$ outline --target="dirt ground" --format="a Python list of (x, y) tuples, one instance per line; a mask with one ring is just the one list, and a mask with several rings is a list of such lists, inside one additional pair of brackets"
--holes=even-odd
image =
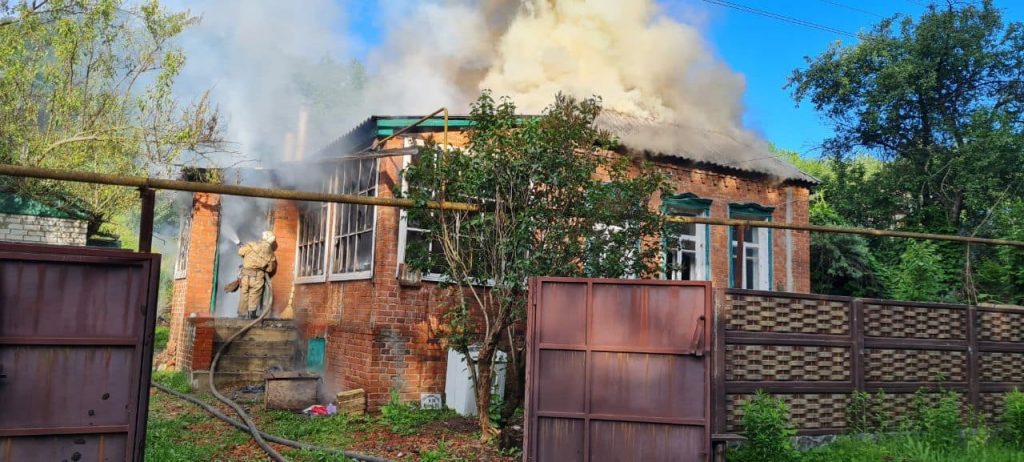
[[(311, 417), (285, 411), (265, 411), (258, 396), (238, 395), (236, 400), (248, 410), (259, 427), (265, 432), (319, 446), (339, 448), (399, 461), (419, 461), (423, 462), (454, 461), (512, 462), (522, 459), (517, 451), (499, 451), (495, 445), (480, 442), (476, 421), (445, 412), (413, 410), (406, 408), (400, 413), (386, 417), (379, 414), (360, 417), (343, 416)], [(246, 434), (210, 415), (198, 407), (152, 388), (145, 459), (163, 462), (183, 461), (196, 462), (201, 460), (234, 461), (266, 460), (266, 456)], [(298, 461), (333, 461), (346, 459), (324, 453), (311, 453), (274, 445), (288, 459)], [(208, 396), (201, 396), (206, 402), (217, 405), (224, 413), (234, 416), (233, 411)]]

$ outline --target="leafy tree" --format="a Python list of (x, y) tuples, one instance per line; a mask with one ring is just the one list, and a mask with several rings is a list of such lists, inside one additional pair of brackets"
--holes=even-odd
[[(859, 212), (836, 207), (841, 214), (859, 225), (877, 225), (965, 235), (993, 236), (1000, 233), (986, 217), (1008, 200), (1020, 196), (1024, 173), (1019, 167), (1024, 157), (1021, 114), (1024, 109), (1024, 27), (1018, 23), (1006, 23), (990, 0), (978, 4), (949, 2), (947, 7), (932, 6), (917, 21), (900, 15), (889, 18), (861, 36), (858, 44), (845, 47), (837, 43), (793, 73), (789, 85), (798, 101), (809, 100), (831, 123), (836, 135), (823, 143), (826, 154), (842, 159), (860, 150), (885, 160), (884, 167), (868, 181), (849, 181), (851, 185), (877, 192), (867, 195), (873, 202), (858, 204)], [(941, 250), (958, 256), (945, 265), (959, 267), (965, 285), (964, 296), (970, 298), (973, 287), (970, 261), (963, 249), (944, 246)], [(837, 171), (838, 182), (848, 181), (843, 171)]]
[[(0, 163), (126, 174), (150, 174), (165, 171), (183, 160), (183, 155), (208, 155), (222, 148), (217, 116), (205, 95), (184, 105), (172, 96), (172, 86), (186, 59), (172, 40), (198, 19), (187, 13), (168, 12), (154, 0), (132, 5), (122, 0), (28, 0), (0, 3)], [(63, 209), (72, 209), (88, 214), (90, 233), (95, 233), (101, 225), (136, 205), (135, 192), (117, 187), (5, 178), (0, 187)]]
[[(867, 297), (884, 297), (885, 287), (880, 271), (880, 267), (871, 250), (868, 241), (864, 236), (849, 234), (811, 233), (811, 286), (814, 293)], [(850, 226), (824, 200), (818, 199), (810, 205), (810, 220), (812, 224), (836, 226)]]
[(527, 279), (532, 276), (586, 276), (619, 277), (654, 273), (659, 247), (651, 242), (662, 226), (662, 218), (649, 207), (650, 198), (666, 184), (663, 174), (605, 150), (615, 143), (592, 124), (602, 107), (597, 99), (576, 100), (562, 95), (539, 117), (517, 117), (514, 103), (508, 99), (495, 100), (486, 91), (472, 106), (471, 116), (474, 124), (465, 150), (449, 150), (437, 145), (426, 146), (405, 173), (409, 196), (421, 204), (428, 200), (471, 201), (485, 206), (487, 212), (433, 211), (419, 208), (410, 210), (410, 218), (429, 230), (430, 238), (441, 252), (427, 252), (423, 246), (411, 249), (411, 263), (416, 269), (442, 271), (452, 296), (448, 319), (448, 344), (469, 359), (470, 345), (479, 345), (478, 370), (470, 367), (483, 439), (489, 439), (497, 433), (489, 415), (495, 351), (500, 347), (509, 349), (506, 394), (501, 422), (505, 422), (522, 402), (524, 377), (524, 345), (521, 337), (527, 304)]
[(906, 247), (897, 266), (891, 269), (888, 275), (890, 287), (894, 298), (902, 300), (921, 301), (936, 301), (950, 298), (950, 274), (944, 273), (938, 246), (934, 241), (911, 241)]

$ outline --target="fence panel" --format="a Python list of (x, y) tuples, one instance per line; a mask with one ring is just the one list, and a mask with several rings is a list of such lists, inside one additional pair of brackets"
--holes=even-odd
[(802, 434), (838, 433), (845, 429), (847, 403), (853, 391), (886, 392), (885, 409), (893, 418), (908, 414), (916, 391), (925, 390), (931, 396), (942, 389), (959, 392), (964, 409), (975, 407), (994, 420), (1001, 411), (1003, 393), (1024, 382), (1024, 311), (1013, 309), (743, 290), (721, 289), (716, 292), (715, 346), (716, 350), (713, 376), (716, 416), (714, 427), (717, 433), (740, 431), (741, 403), (759, 390), (781, 397), (789, 404), (793, 421)]

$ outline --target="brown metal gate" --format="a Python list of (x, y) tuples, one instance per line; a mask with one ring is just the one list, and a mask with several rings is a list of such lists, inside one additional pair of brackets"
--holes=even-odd
[(141, 461), (145, 431), (160, 256), (124, 251), (0, 243), (0, 462), (45, 460), (52, 461)]
[(591, 461), (707, 461), (710, 445), (710, 355), (706, 355), (712, 319), (710, 283), (642, 280), (538, 278), (531, 280), (531, 299), (527, 337), (528, 344), (525, 460), (537, 462)]

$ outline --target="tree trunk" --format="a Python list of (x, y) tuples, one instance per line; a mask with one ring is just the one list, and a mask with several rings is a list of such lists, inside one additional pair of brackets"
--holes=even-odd
[(509, 354), (510, 359), (506, 367), (505, 398), (501, 412), (501, 421), (505, 423), (500, 430), (499, 445), (500, 449), (509, 449), (521, 446), (522, 442), (520, 433), (512, 428), (512, 418), (523, 403), (525, 395), (525, 347), (521, 348), (516, 345), (511, 347), (516, 349), (516, 354)]
[(480, 427), (482, 441), (489, 441), (498, 433), (491, 421), (490, 411), (492, 380), (492, 365), (494, 353), (494, 346), (487, 342), (481, 347), (476, 364), (476, 380), (474, 384), (477, 410), (478, 423)]

